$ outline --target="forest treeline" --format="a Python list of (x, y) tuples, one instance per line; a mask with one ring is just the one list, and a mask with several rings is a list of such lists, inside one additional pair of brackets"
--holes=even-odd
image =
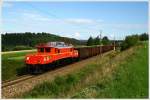
[(20, 50), (23, 49), (23, 50), (28, 49), (33, 49), (35, 46), (36, 45), (40, 43), (44, 43), (52, 41), (65, 41), (63, 42), (71, 44), (76, 45), (83, 45), (87, 42), (82, 41), (72, 38), (63, 37), (56, 35), (55, 35), (48, 33), (43, 32), (41, 33), (36, 33), (26, 32), (24, 33), (10, 33), (2, 34), (2, 51)]
[(87, 46), (100, 45), (114, 45), (114, 42), (116, 46), (120, 46), (122, 51), (123, 50), (124, 50), (140, 43), (140, 41), (148, 41), (149, 37), (148, 33), (141, 33), (143, 34), (139, 34), (129, 35), (125, 37), (125, 40), (108, 40), (110, 39), (106, 36), (104, 36), (104, 37), (100, 39), (100, 37), (98, 36), (94, 38), (90, 36), (88, 40), (87, 41), (87, 45), (86, 43)]
[[(91, 37), (90, 36), (88, 40), (78, 40), (73, 38), (63, 37), (56, 35), (48, 33), (43, 32), (41, 33), (36, 33), (27, 32), (23, 33), (10, 33), (2, 34), (2, 51), (7, 51), (18, 50), (22, 50), (31, 49), (35, 48), (36, 45), (40, 43), (44, 43), (54, 41), (62, 41), (69, 44), (73, 44), (74, 46), (79, 45), (85, 45), (89, 46), (96, 45), (113, 45), (114, 41), (114, 40), (110, 40), (107, 36), (102, 37), (102, 39), (99, 38), (99, 36), (95, 37), (96, 38)], [(125, 49), (130, 47), (138, 43), (138, 41), (144, 41), (148, 40), (148, 33), (143, 33), (139, 35), (130, 35), (125, 37), (125, 40), (120, 40), (122, 41), (115, 40), (116, 41), (115, 44), (121, 43), (120, 44), (120, 45), (122, 48), (122, 50), (126, 50)]]

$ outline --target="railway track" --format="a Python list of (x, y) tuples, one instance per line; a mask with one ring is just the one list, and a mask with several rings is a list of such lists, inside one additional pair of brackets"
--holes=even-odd
[[(66, 65), (58, 66), (52, 69), (51, 69), (48, 71), (41, 74), (35, 75), (37, 74), (33, 75), (24, 75), (19, 77), (14, 80), (7, 80), (3, 82), (2, 83), (2, 88), (5, 88), (10, 86), (24, 81), (30, 79), (40, 76), (42, 76), (42, 75), (52, 72), (50, 73), (54, 73), (54, 72), (59, 70), (60, 71), (65, 68), (62, 67), (69, 65), (72, 65), (76, 63), (77, 62), (73, 62), (71, 63), (70, 63)], [(79, 62), (79, 61), (78, 60), (78, 62)], [(61, 68), (62, 68), (62, 69), (61, 70)]]
[(15, 84), (26, 80), (29, 79), (34, 78), (32, 77), (36, 77), (33, 75), (25, 75), (21, 76), (14, 80), (9, 80), (2, 82), (2, 88), (4, 88)]
[[(7, 80), (2, 82), (2, 88), (5, 88), (10, 86), (24, 81), (30, 79), (40, 76), (46, 74), (50, 72), (52, 73), (56, 71), (57, 70), (61, 70), (59, 68), (66, 66), (64, 65), (60, 66), (57, 66), (57, 67), (50, 70), (44, 73), (37, 75), (24, 75), (19, 77), (14, 80)], [(73, 63), (68, 64), (66, 65), (71, 65), (75, 63), (74, 61)]]

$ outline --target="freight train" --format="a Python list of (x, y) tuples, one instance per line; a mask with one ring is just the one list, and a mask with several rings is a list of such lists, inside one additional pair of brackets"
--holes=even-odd
[(49, 42), (45, 44), (40, 44), (36, 46), (37, 48), (37, 52), (33, 54), (27, 54), (25, 58), (25, 62), (27, 66), (28, 71), (31, 73), (40, 73), (47, 70), (52, 67), (56, 67), (57, 65), (62, 64), (62, 65), (68, 62), (72, 62), (74, 61), (83, 59), (100, 54), (108, 51), (113, 50), (113, 46), (112, 45), (106, 46), (101, 46), (83, 47), (78, 47), (76, 48), (72, 46), (74, 45), (68, 44), (70, 45), (63, 43), (65, 42)]

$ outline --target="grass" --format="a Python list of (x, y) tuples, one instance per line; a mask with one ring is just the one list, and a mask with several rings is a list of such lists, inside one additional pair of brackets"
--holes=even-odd
[[(47, 81), (41, 84), (34, 87), (34, 89), (22, 95), (21, 98), (148, 98), (148, 46), (141, 46), (143, 47), (138, 47), (133, 49), (134, 51), (129, 50), (122, 53), (121, 54), (117, 59), (112, 58), (115, 57), (114, 55), (109, 58), (113, 59), (110, 64), (108, 61), (109, 66), (102, 66), (101, 64), (97, 63), (91, 64), (85, 67), (79, 71), (65, 76), (60, 76), (55, 78), (55, 80), (51, 81)], [(115, 64), (117, 60), (118, 64)]]
[[(94, 96), (96, 98), (148, 98), (148, 45), (145, 49), (145, 47), (139, 48), (135, 51), (134, 55), (131, 56), (123, 62), (125, 63), (119, 65), (117, 68), (117, 70), (113, 74), (111, 78), (107, 79), (104, 81), (98, 82), (95, 84), (85, 88), (78, 92), (72, 97), (75, 98), (91, 98), (93, 97), (93, 93), (95, 93)], [(88, 91), (88, 93), (84, 92), (87, 91)]]
[(2, 81), (14, 79), (19, 76), (25, 74), (25, 69), (24, 58), (26, 54), (35, 52), (36, 51), (32, 51), (30, 52), (18, 52), (6, 54), (2, 54)]
[(47, 98), (57, 98), (66, 96), (71, 89), (73, 87), (78, 83), (85, 78), (88, 73), (93, 73), (94, 69), (94, 67), (95, 67), (97, 66), (90, 67), (92, 66), (90, 66), (86, 67), (85, 69), (83, 69), (79, 72), (75, 72), (74, 74), (70, 74), (66, 76), (57, 76), (53, 82), (45, 82), (39, 85), (38, 85), (32, 90), (28, 93), (23, 94), (23, 96), (21, 97), (26, 98), (44, 98), (42, 97)]

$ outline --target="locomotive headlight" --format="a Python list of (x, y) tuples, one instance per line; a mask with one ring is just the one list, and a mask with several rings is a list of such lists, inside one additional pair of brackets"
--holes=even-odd
[(46, 61), (46, 57), (44, 57), (44, 61)]
[(29, 57), (27, 57), (26, 60), (29, 60)]
[(47, 55), (47, 60), (49, 60), (49, 57)]
[(52, 56), (47, 56), (47, 60), (49, 60), (51, 57)]
[(49, 56), (45, 56), (47, 57), (44, 57), (43, 61), (44, 59), (44, 62), (49, 60), (51, 57)]

